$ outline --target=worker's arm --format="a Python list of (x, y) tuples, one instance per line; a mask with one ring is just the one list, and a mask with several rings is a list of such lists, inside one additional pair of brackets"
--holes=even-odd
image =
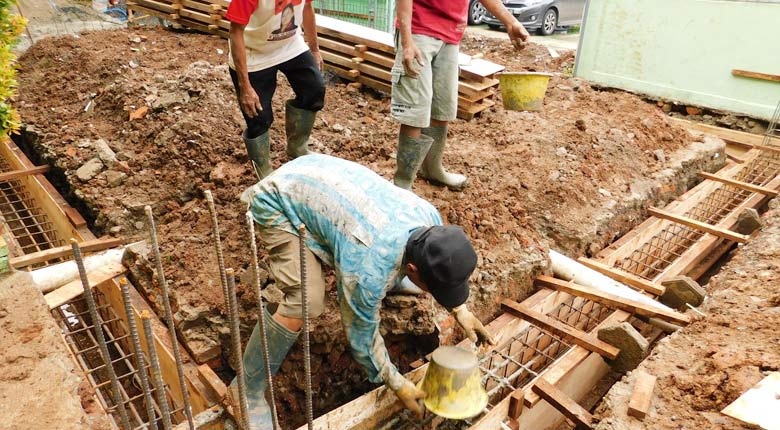
[(421, 52), (413, 41), (411, 26), (413, 0), (397, 0), (396, 7), (396, 14), (398, 25), (398, 30), (402, 49), (403, 63), (406, 75), (415, 78), (419, 75), (420, 69), (423, 64), (423, 58)]
[(525, 43), (530, 37), (530, 35), (523, 25), (507, 10), (500, 0), (480, 0), (485, 9), (503, 23), (507, 30), (509, 36), (516, 49), (523, 49)]
[(302, 25), (306, 41), (319, 67), (320, 71), (322, 71), (324, 67), (324, 63), (319, 49), (316, 25), (316, 17), (314, 8), (311, 0), (307, 0), (303, 10), (303, 20)]
[(422, 416), (422, 409), (417, 401), (425, 396), (424, 392), (418, 389), (400, 373), (391, 361), (382, 337), (379, 331), (380, 318), (379, 311), (379, 301), (366, 294), (361, 294), (358, 288), (354, 288), (351, 295), (340, 294), (340, 303), (342, 322), (355, 360), (362, 365), (367, 372), (371, 382), (384, 384), (395, 392), (406, 408), (410, 410), (420, 417)]
[(250, 117), (256, 117), (262, 110), (260, 100), (256, 92), (253, 88), (250, 82), (247, 64), (247, 56), (244, 35), (245, 28), (257, 8), (257, 0), (235, 0), (230, 2), (225, 16), (230, 22), (229, 40), (230, 44), (230, 51), (233, 61), (234, 69), (237, 75), (240, 106), (243, 112)]

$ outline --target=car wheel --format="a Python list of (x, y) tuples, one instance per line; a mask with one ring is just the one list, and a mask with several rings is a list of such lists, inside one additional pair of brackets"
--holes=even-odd
[(486, 10), (479, 0), (471, 0), (469, 4), (468, 25), (476, 25), (481, 23), (483, 18), (486, 13)]
[(558, 23), (558, 15), (555, 9), (548, 9), (543, 17), (542, 24), (539, 30), (540, 34), (545, 35), (549, 35), (553, 34), (557, 27)]

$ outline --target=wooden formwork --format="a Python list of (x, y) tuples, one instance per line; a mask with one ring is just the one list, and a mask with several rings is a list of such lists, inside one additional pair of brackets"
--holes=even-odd
[[(761, 136), (737, 134), (733, 132), (707, 128), (707, 132), (739, 142), (739, 161), (731, 163), (713, 175), (703, 175), (706, 179), (661, 210), (651, 211), (654, 215), (590, 260), (583, 258), (582, 263), (651, 297), (656, 297), (664, 292), (662, 282), (679, 274), (697, 279), (740, 239), (748, 239), (732, 231), (740, 214), (747, 208), (759, 208), (780, 189), (780, 147), (760, 147)], [(533, 378), (502, 392), (501, 398), (491, 401), (487, 411), (468, 423), (471, 430), (519, 429), (540, 429), (552, 427), (567, 417), (578, 417), (575, 402), (581, 400), (609, 370), (604, 351), (594, 352), (593, 339), (600, 328), (632, 319), (634, 309), (629, 313), (630, 307), (606, 305), (607, 315), (602, 314), (583, 325), (578, 318), (562, 317), (555, 312), (564, 304), (578, 299), (583, 307), (592, 302), (589, 297), (573, 297), (581, 288), (549, 288), (566, 281), (542, 281), (540, 290), (522, 303), (522, 307), (570, 325), (566, 331), (582, 338), (579, 342), (572, 342), (564, 352), (555, 356), (555, 360), (537, 371)], [(422, 426), (409, 418), (408, 425), (398, 418), (407, 416), (393, 393), (382, 387), (316, 419), (313, 428), (320, 430), (351, 429), (408, 429), (435, 428), (439, 420), (428, 417)], [(531, 326), (545, 322), (546, 318), (524, 318), (506, 312), (486, 326), (501, 346), (488, 353), (494, 353)], [(568, 396), (565, 402), (555, 402), (556, 407), (541, 398), (538, 385), (553, 388), (558, 396)], [(424, 376), (425, 364), (405, 376), (416, 383)], [(660, 330), (654, 329), (649, 332), (658, 337)]]

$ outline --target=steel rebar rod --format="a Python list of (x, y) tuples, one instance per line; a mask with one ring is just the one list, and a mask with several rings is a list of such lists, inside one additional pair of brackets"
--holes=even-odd
[(151, 315), (147, 310), (141, 311), (141, 318), (152, 370), (153, 381), (156, 393), (164, 430), (172, 430), (171, 413), (169, 408), (165, 391), (165, 382), (164, 382), (154, 339), (154, 334), (151, 327)]
[(146, 372), (145, 361), (136, 322), (134, 312), (131, 305), (128, 280), (123, 277), (119, 281), (124, 304), (128, 327), (136, 360), (136, 366), (141, 384), (147, 413), (147, 428), (153, 430), (157, 430), (156, 420), (153, 401), (150, 390), (148, 376)]
[(213, 232), (217, 257), (221, 285), (226, 306), (228, 309), (227, 296), (227, 281), (225, 273), (225, 265), (220, 233), (219, 232), (219, 226), (216, 209), (213, 196), (210, 190), (205, 190), (204, 194), (206, 198), (209, 211), (211, 216)]
[(300, 273), (303, 326), (303, 339), (304, 357), (306, 400), (306, 413), (307, 425), (309, 430), (313, 430), (312, 380), (311, 382), (311, 357), (310, 350), (309, 323), (308, 302), (307, 279), (306, 252), (306, 246), (305, 242), (306, 236), (306, 226), (302, 224), (298, 228), (299, 236)]
[(273, 430), (278, 430), (279, 426), (275, 398), (272, 373), (270, 363), (270, 356), (267, 341), (267, 329), (264, 319), (265, 314), (262, 293), (262, 287), (260, 282), (259, 273), (258, 253), (255, 235), (254, 220), (250, 212), (247, 210), (246, 217), (250, 239), (251, 259), (253, 278), (258, 299), (258, 324), (260, 329), (261, 343), (267, 378), (267, 384), (270, 394), (270, 404), (272, 415)]
[(158, 281), (161, 288), (166, 320), (168, 327), (171, 340), (171, 346), (175, 360), (176, 368), (184, 406), (184, 411), (190, 430), (195, 430), (189, 393), (186, 381), (184, 376), (183, 365), (174, 322), (172, 309), (170, 304), (168, 287), (162, 264), (157, 235), (154, 219), (151, 207), (147, 205), (145, 208), (150, 235), (153, 254), (155, 259)]
[(93, 323), (95, 327), (95, 334), (103, 360), (106, 365), (106, 369), (110, 380), (115, 404), (119, 407), (117, 409), (120, 416), (121, 425), (124, 430), (131, 430), (129, 419), (127, 412), (123, 405), (123, 399), (117, 377), (113, 367), (111, 364), (111, 359), (102, 328), (101, 318), (98, 312), (84, 265), (80, 247), (75, 239), (71, 239), (71, 245), (78, 270), (84, 290), (84, 293)]
[(240, 427), (244, 430), (250, 430), (245, 375), (242, 354), (237, 303), (234, 274), (233, 269), (228, 268), (225, 272), (227, 282), (229, 310), (229, 315), (232, 345), (234, 353), (235, 366), (238, 389), (240, 417), (241, 424)]

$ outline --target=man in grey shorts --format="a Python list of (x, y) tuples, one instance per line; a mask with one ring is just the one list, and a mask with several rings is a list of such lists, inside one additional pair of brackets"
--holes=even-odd
[[(397, 167), (393, 182), (401, 188), (410, 189), (419, 169), (421, 176), (432, 182), (458, 190), (466, 186), (467, 178), (463, 175), (447, 172), (442, 165), (442, 157), (446, 139), (448, 122), (456, 119), (458, 98), (458, 60), (459, 44), (467, 24), (468, 0), (397, 0), (396, 59), (391, 73), (392, 85), (391, 113), (394, 119), (401, 123), (397, 156)], [(521, 49), (529, 34), (526, 30), (503, 5), (500, 0), (480, 0), (486, 9), (506, 26), (509, 37), (516, 48)]]

